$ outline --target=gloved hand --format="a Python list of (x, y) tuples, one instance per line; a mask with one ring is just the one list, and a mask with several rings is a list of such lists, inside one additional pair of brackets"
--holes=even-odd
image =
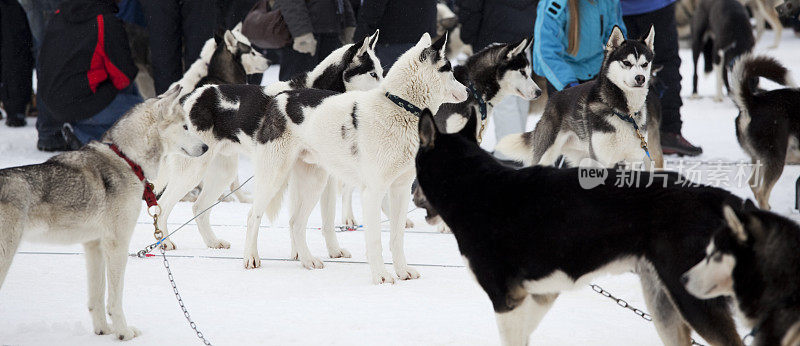
[(349, 44), (354, 43), (353, 39), (355, 30), (355, 27), (347, 27), (343, 30), (341, 39), (343, 43), (344, 44)]
[(577, 82), (572, 82), (568, 84), (563, 88), (565, 89), (573, 87), (579, 85), (579, 83)]
[(308, 33), (295, 38), (294, 37), (293, 49), (298, 52), (303, 53), (309, 54), (313, 56), (315, 55), (317, 46), (317, 42), (312, 33)]

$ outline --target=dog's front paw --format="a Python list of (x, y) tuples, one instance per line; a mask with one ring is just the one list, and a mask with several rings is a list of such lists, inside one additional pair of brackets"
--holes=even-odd
[(95, 326), (94, 329), (94, 334), (99, 335), (107, 335), (112, 334), (112, 330), (107, 324), (105, 325), (99, 326)]
[(318, 258), (314, 256), (301, 256), (299, 259), (304, 268), (309, 269), (320, 269), (324, 268), (324, 263)]
[(413, 268), (409, 266), (404, 266), (406, 267), (396, 268), (396, 273), (400, 280), (405, 280), (416, 279), (420, 277), (420, 274)]
[(259, 257), (257, 252), (253, 254), (248, 254), (246, 253), (244, 257), (244, 265), (245, 269), (252, 269), (259, 268), (261, 265), (261, 261)]
[(358, 226), (358, 225), (354, 217), (353, 216), (349, 216), (342, 219), (345, 226), (351, 227), (355, 227)]
[(248, 194), (243, 193), (237, 196), (240, 203), (245, 203), (252, 204), (253, 202), (253, 201), (252, 197)]
[(205, 244), (210, 248), (215, 249), (229, 249), (231, 245), (230, 244), (230, 243), (224, 240), (220, 239), (215, 239)]
[(338, 248), (336, 249), (329, 249), (329, 254), (330, 258), (350, 258), (351, 256), (350, 252), (347, 250), (343, 248)]
[(437, 225), (437, 231), (440, 233), (452, 233), (451, 229), (443, 222)]
[(721, 95), (716, 95), (713, 99), (714, 102), (719, 103), (723, 102), (724, 99), (723, 98)]
[(405, 222), (405, 228), (409, 229), (410, 228), (414, 228), (414, 224), (415, 225), (413, 221), (407, 218)]
[(390, 283), (393, 284), (395, 283), (395, 280), (393, 276), (388, 273), (385, 269), (384, 269), (376, 273), (373, 273), (373, 283), (376, 284)]
[(137, 328), (130, 326), (128, 326), (124, 331), (116, 333), (119, 340), (123, 340), (123, 341), (132, 339), (137, 336), (141, 335), (141, 330), (140, 332)]
[(177, 248), (174, 242), (173, 242), (168, 238), (162, 242), (162, 248), (167, 251), (175, 250)]
[(694, 93), (689, 97), (690, 98), (688, 99), (697, 100), (701, 98), (698, 93)]

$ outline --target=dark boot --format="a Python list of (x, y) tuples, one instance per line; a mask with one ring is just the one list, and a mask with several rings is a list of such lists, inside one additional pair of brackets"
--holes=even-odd
[(693, 145), (679, 133), (670, 133), (666, 132), (661, 134), (661, 142), (663, 153), (666, 155), (676, 154), (680, 156), (697, 156), (703, 153), (702, 148)]
[(21, 127), (26, 126), (27, 123), (25, 119), (25, 115), (21, 113), (16, 113), (18, 114), (7, 114), (6, 125), (9, 127)]

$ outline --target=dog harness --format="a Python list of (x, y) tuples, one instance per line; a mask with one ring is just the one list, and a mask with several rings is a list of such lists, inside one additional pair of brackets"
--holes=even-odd
[(396, 95), (386, 92), (385, 95), (387, 98), (400, 107), (418, 117), (421, 117), (422, 109)]
[[(641, 141), (640, 145), (646, 154), (648, 159), (652, 160), (651, 156), (648, 149), (646, 140), (641, 133), (639, 128), (634, 118), (626, 114), (623, 114), (615, 110), (612, 110), (613, 113), (622, 120), (632, 124), (636, 134)], [(637, 112), (634, 114), (638, 117), (642, 112)]]
[(476, 89), (474, 83), (470, 80), (468, 85), (468, 89), (472, 95), (476, 100), (478, 102), (478, 106), (481, 117), (481, 127), (478, 134), (478, 143), (482, 142), (482, 135), (486, 125), (487, 121), (488, 114), (487, 107), (488, 102), (484, 98), (482, 94)]
[(158, 205), (156, 196), (153, 190), (153, 184), (147, 181), (145, 178), (142, 168), (137, 164), (130, 159), (114, 144), (110, 143), (106, 143), (112, 151), (113, 151), (120, 157), (125, 160), (139, 179), (141, 181), (144, 183), (145, 187), (143, 194), (143, 199), (146, 203), (149, 208)]

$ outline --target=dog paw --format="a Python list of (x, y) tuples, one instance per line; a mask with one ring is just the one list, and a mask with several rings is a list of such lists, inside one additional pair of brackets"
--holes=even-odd
[(230, 247), (230, 243), (224, 240), (220, 239), (216, 239), (207, 243), (206, 244), (209, 248), (216, 249), (229, 249)]
[(224, 195), (222, 195), (219, 200), (222, 202), (234, 202), (235, 200), (233, 196), (230, 196), (224, 197)]
[(696, 100), (700, 99), (701, 98), (697, 93), (693, 93), (689, 98), (689, 99)]
[(251, 204), (253, 203), (253, 199), (248, 195), (244, 195), (242, 196), (238, 196), (238, 199), (240, 203), (244, 203)]
[(420, 275), (414, 268), (407, 266), (397, 269), (396, 268), (396, 273), (400, 280), (404, 280), (417, 279), (421, 276)]
[(261, 261), (257, 253), (255, 254), (247, 255), (247, 253), (244, 257), (244, 265), (245, 269), (252, 269), (259, 268), (261, 265)]
[(440, 233), (452, 233), (451, 229), (444, 223), (439, 223), (441, 224), (437, 225), (437, 231)]
[(713, 99), (714, 102), (719, 103), (723, 102), (723, 97), (721, 96), (715, 96)]
[(116, 333), (118, 339), (123, 341), (132, 339), (137, 336), (141, 335), (141, 331), (140, 331), (134, 327), (129, 326), (122, 332), (120, 332)]
[(304, 268), (309, 269), (323, 269), (324, 265), (323, 261), (316, 257), (312, 256), (307, 256), (309, 257), (302, 257), (299, 259)]
[(350, 216), (350, 217), (343, 218), (343, 222), (345, 226), (352, 227), (358, 226), (358, 225), (354, 217)]
[(329, 249), (329, 254), (330, 258), (349, 258), (351, 257), (351, 253), (347, 250), (343, 248), (338, 248), (336, 249)]
[(405, 224), (405, 228), (409, 229), (410, 228), (414, 228), (414, 222), (412, 220), (408, 219), (406, 219)]
[(175, 250), (177, 248), (175, 244), (168, 238), (162, 242), (162, 248), (167, 251)]
[(104, 326), (94, 327), (94, 334), (99, 335), (107, 335), (112, 334), (112, 332), (111, 328), (107, 325)]
[(382, 284), (387, 283), (394, 284), (395, 280), (393, 276), (389, 274), (386, 270), (383, 270), (377, 273), (373, 273), (372, 277), (374, 285), (375, 284)]

